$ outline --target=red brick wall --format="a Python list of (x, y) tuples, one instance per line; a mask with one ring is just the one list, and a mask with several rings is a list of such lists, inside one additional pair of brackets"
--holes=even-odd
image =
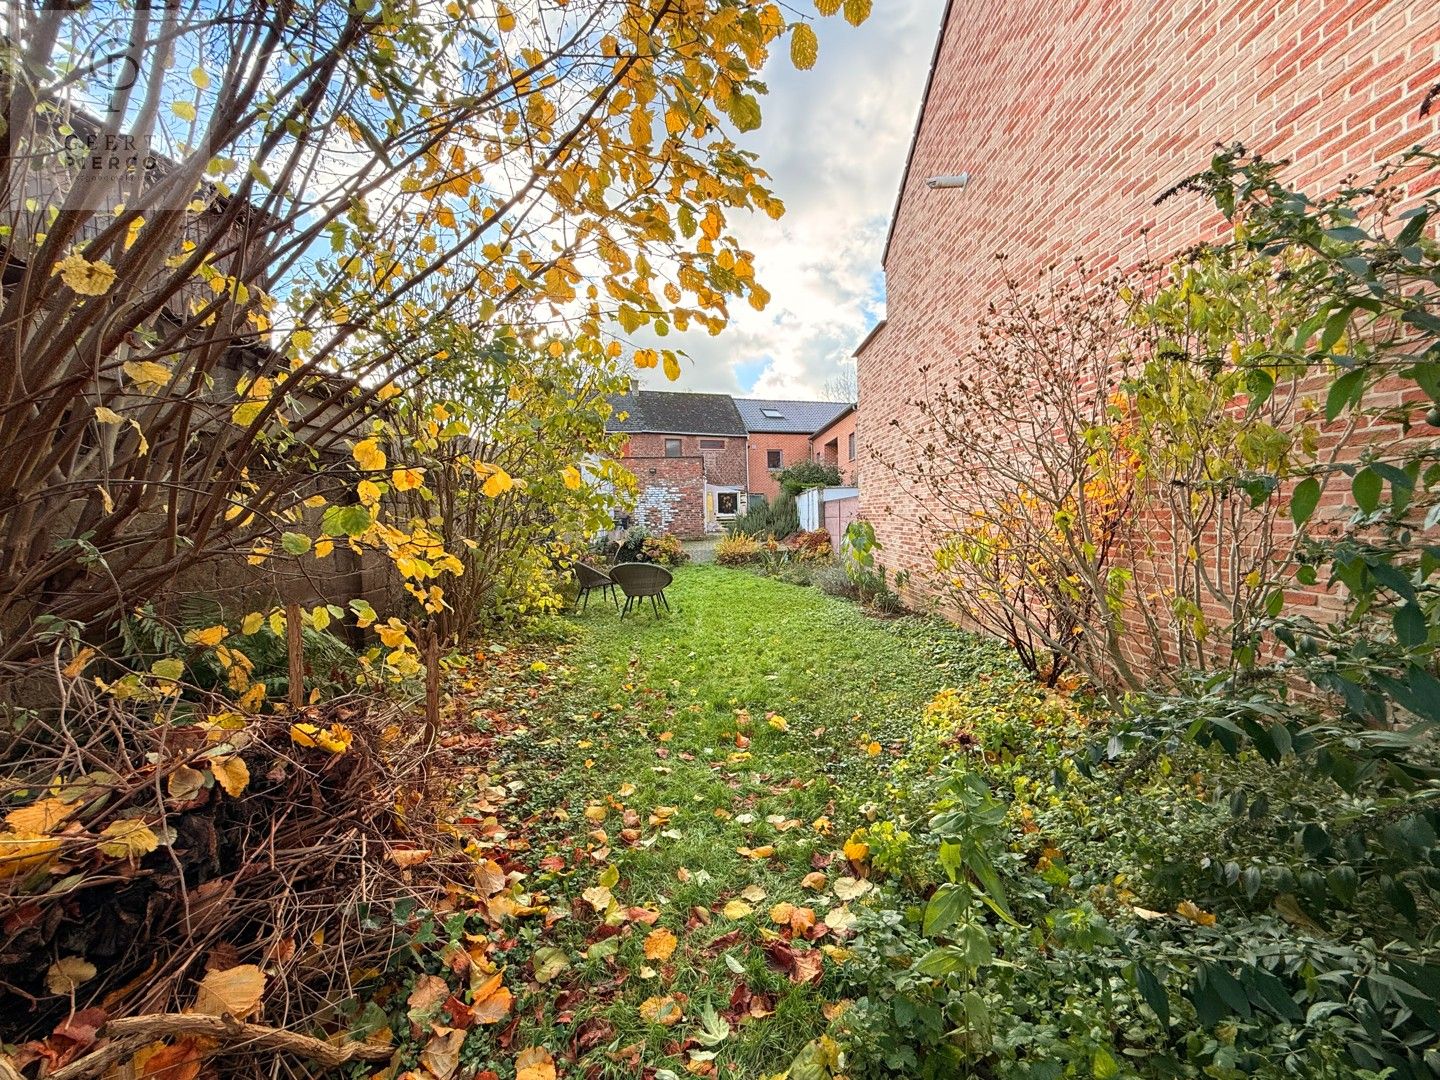
[(626, 457), (622, 462), (637, 478), (639, 492), (634, 517), (635, 522), (653, 533), (671, 533), (685, 540), (705, 537), (704, 516), (704, 460), (697, 456), (675, 458), (661, 457)]
[[(850, 456), (851, 436), (856, 433), (857, 413), (852, 410), (824, 429), (810, 438), (811, 459), (837, 466), (841, 473), (843, 484), (852, 486), (856, 484), (857, 478), (856, 459)], [(834, 443), (833, 457), (830, 443)], [(858, 438), (856, 451), (858, 456)]]
[[(680, 438), (682, 456), (693, 456), (703, 458), (706, 478), (710, 484), (744, 486), (746, 482), (746, 440), (741, 437), (699, 436), (691, 435), (666, 435), (662, 433), (640, 433), (632, 436), (622, 454), (622, 464), (629, 457), (664, 457), (666, 439)], [(723, 440), (724, 448), (719, 450), (701, 449), (702, 440), (707, 443)]]
[[(921, 364), (945, 371), (947, 359), (959, 354), (1000, 283), (993, 253), (1007, 254), (1006, 273), (1024, 282), (1048, 265), (1084, 255), (1095, 269), (1175, 252), (1216, 232), (1220, 219), (1196, 196), (1179, 196), (1154, 207), (1154, 196), (1207, 163), (1214, 143), (1238, 139), (1270, 156), (1295, 159), (1290, 176), (1312, 191), (1332, 190), (1346, 174), (1367, 174), (1381, 160), (1440, 133), (1440, 108), (1423, 120), (1418, 111), (1427, 91), (1440, 80), (1440, 4), (1432, 0), (1192, 0), (1170, 5), (1141, 0), (977, 0), (952, 4), (923, 125), (920, 129), (887, 256), (887, 324), (859, 356), (861, 515), (875, 524), (886, 564), (899, 568), (927, 568), (932, 545), (917, 523), (917, 504), (870, 456), (900, 459), (905, 449), (890, 420), (906, 415)], [(926, 177), (966, 170), (973, 178), (968, 190), (927, 190)]]
[(751, 433), (748, 442), (749, 470), (749, 491), (763, 494), (772, 504), (780, 493), (779, 484), (772, 476), (767, 466), (767, 451), (779, 449), (781, 453), (782, 468), (810, 459), (809, 434), (785, 434)]

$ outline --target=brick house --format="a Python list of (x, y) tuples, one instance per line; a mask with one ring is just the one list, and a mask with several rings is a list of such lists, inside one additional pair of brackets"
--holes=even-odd
[(773, 502), (781, 491), (775, 475), (786, 467), (812, 458), (811, 439), (817, 432), (827, 428), (850, 406), (844, 403), (777, 399), (737, 398), (735, 404), (744, 423), (748, 436), (749, 490)]
[[(1440, 134), (1440, 108), (1421, 116), (1421, 104), (1440, 79), (1440, 5), (1430, 0), (1201, 0), (1173, 6), (1130, 0), (979, 0), (978, 4), (947, 3), (883, 256), (888, 317), (857, 350), (860, 397), (858, 462), (870, 480), (861, 492), (861, 514), (873, 523), (892, 569), (927, 570), (936, 539), (923, 528), (920, 496), (887, 475), (883, 483), (871, 463), (902, 458), (920, 370), (946, 378), (1005, 277), (1032, 282), (1045, 267), (1078, 254), (1100, 271), (1174, 253), (1215, 234), (1222, 221), (1200, 198), (1172, 198), (1155, 205), (1155, 196), (1208, 162), (1215, 144), (1238, 140), (1268, 156), (1292, 159), (1287, 178), (1312, 191), (1333, 190), (1347, 174), (1370, 175), (1379, 162)], [(927, 178), (969, 172), (967, 189), (929, 188)], [(1003, 271), (992, 256), (1005, 252)]]
[(746, 510), (751, 494), (774, 501), (780, 488), (773, 474), (790, 465), (812, 458), (812, 436), (823, 430), (847, 443), (837, 454), (849, 453), (850, 440), (843, 434), (842, 417), (853, 416), (853, 406), (830, 402), (736, 398), (723, 394), (639, 390), (611, 398), (614, 413), (607, 427), (628, 436), (620, 461), (637, 478), (639, 491), (634, 520), (648, 529), (690, 539), (719, 532)]
[(837, 468), (841, 475), (841, 483), (846, 486), (858, 486), (857, 451), (857, 405), (848, 405), (827, 425), (813, 434), (809, 440), (811, 458), (815, 461)]
[(720, 394), (636, 390), (610, 399), (615, 411), (607, 425), (610, 430), (629, 434), (620, 461), (637, 478), (639, 493), (634, 516), (637, 523), (654, 532), (674, 534), (684, 539), (695, 539), (717, 531), (745, 509), (747, 486), (746, 430), (732, 397)]

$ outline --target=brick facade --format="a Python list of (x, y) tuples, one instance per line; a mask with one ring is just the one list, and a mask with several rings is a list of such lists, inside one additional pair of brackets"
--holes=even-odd
[(705, 461), (699, 455), (676, 457), (627, 457), (622, 463), (636, 476), (639, 491), (634, 516), (635, 522), (653, 533), (672, 534), (682, 539), (697, 539), (706, 536), (704, 513)]
[[(886, 251), (887, 322), (858, 352), (861, 515), (874, 523), (886, 563), (897, 569), (928, 569), (934, 541), (920, 528), (918, 500), (869, 459), (901, 460), (907, 448), (891, 420), (912, 420), (917, 371), (926, 364), (945, 379), (1002, 279), (992, 255), (1006, 253), (1005, 273), (1024, 283), (1049, 265), (1084, 255), (1095, 270), (1174, 253), (1217, 232), (1221, 220), (1199, 197), (1182, 196), (1154, 206), (1155, 195), (1208, 162), (1214, 143), (1239, 140), (1269, 156), (1294, 159), (1288, 176), (1312, 191), (1332, 190), (1347, 174), (1365, 175), (1398, 151), (1440, 135), (1440, 108), (1421, 119), (1420, 102), (1440, 78), (1440, 5), (1430, 0), (1195, 0), (1169, 5), (1130, 0), (984, 0), (950, 6)], [(971, 172), (968, 190), (926, 189), (927, 176)]]
[(749, 473), (749, 491), (763, 495), (772, 504), (780, 493), (779, 483), (772, 475), (767, 463), (769, 451), (779, 450), (781, 454), (781, 469), (810, 458), (809, 433), (780, 433), (752, 432), (748, 439)]
[[(734, 485), (743, 489), (746, 483), (746, 440), (740, 437), (724, 436), (670, 435), (662, 433), (637, 433), (631, 436), (622, 454), (622, 462), (631, 467), (628, 463), (631, 458), (645, 458), (666, 457), (666, 439), (679, 439), (681, 444), (681, 456), (702, 458), (705, 468), (705, 479), (713, 485)], [(723, 444), (717, 449), (713, 448), (716, 444)]]
[(857, 459), (858, 455), (857, 410), (850, 410), (810, 438), (810, 455), (813, 460), (837, 467), (840, 471), (842, 484), (848, 486), (858, 486)]

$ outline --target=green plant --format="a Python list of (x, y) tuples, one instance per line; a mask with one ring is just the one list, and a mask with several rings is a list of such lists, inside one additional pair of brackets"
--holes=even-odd
[(670, 533), (657, 536), (651, 536), (644, 539), (639, 552), (642, 561), (648, 561), (671, 567), (682, 565), (689, 561), (690, 557), (679, 538)]
[(784, 540), (799, 532), (800, 528), (798, 509), (794, 495), (783, 490), (769, 510), (768, 531), (775, 540)]
[(817, 487), (840, 486), (843, 479), (838, 467), (815, 461), (805, 460), (787, 467), (779, 472), (776, 478), (782, 490), (792, 496), (798, 496), (804, 490)]
[(751, 495), (748, 501), (746, 511), (735, 520), (729, 530), (730, 534), (751, 537), (759, 537), (769, 534), (771, 530), (770, 506), (763, 496)]

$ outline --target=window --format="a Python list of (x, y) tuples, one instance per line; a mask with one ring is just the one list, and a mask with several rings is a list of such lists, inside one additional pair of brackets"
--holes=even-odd
[(735, 516), (738, 512), (738, 492), (720, 492), (717, 496), (717, 513), (722, 516)]
[(768, 419), (780, 420), (785, 419), (784, 414), (779, 410), (771, 408), (761, 408), (762, 415)]
[(677, 458), (681, 456), (682, 450), (682, 440), (678, 438), (667, 438), (665, 441), (665, 456), (671, 458)]
[(767, 468), (773, 470), (777, 470), (782, 468), (782, 451), (778, 449), (771, 449), (766, 451)]
[(700, 450), (723, 450), (725, 446), (724, 439), (709, 439), (701, 438), (698, 443)]
[(856, 456), (856, 433), (851, 432), (848, 437), (848, 454), (849, 460), (853, 461)]

